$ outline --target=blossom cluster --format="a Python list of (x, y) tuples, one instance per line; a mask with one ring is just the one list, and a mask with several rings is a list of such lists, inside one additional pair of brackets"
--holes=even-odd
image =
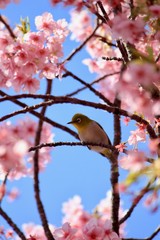
[[(29, 147), (34, 146), (34, 139), (36, 131), (37, 126), (37, 122), (34, 121), (28, 118), (20, 120), (15, 124), (10, 123), (12, 122), (7, 122), (0, 125), (0, 176), (2, 180), (8, 172), (9, 173), (8, 178), (11, 179), (18, 179), (28, 175), (32, 175), (33, 171), (33, 153), (28, 152)], [(50, 160), (50, 154), (51, 148), (46, 148), (39, 151), (39, 170), (43, 170)], [(53, 136), (50, 125), (44, 124), (41, 137), (41, 142), (49, 142), (53, 141)]]
[[(120, 240), (121, 238), (112, 230), (111, 221), (111, 194), (112, 193), (108, 192), (105, 198), (101, 200), (92, 214), (85, 211), (81, 202), (81, 198), (77, 195), (67, 201), (67, 202), (63, 203), (63, 208), (62, 210), (64, 214), (62, 226), (58, 228), (49, 223), (50, 230), (56, 240), (66, 240), (64, 239), (73, 240), (94, 240), (92, 239), (101, 240)], [(46, 238), (43, 227), (41, 225), (37, 225), (32, 223), (24, 224), (23, 223), (22, 228), (27, 239), (30, 240), (45, 240)], [(124, 236), (124, 226), (125, 225), (121, 224), (120, 233), (120, 237)], [(121, 206), (119, 214), (121, 218), (125, 213)], [(0, 236), (5, 234), (5, 230), (1, 227)], [(7, 233), (11, 231), (7, 231), (6, 235)]]
[[(122, 100), (122, 107), (130, 112), (136, 112), (153, 121), (155, 116), (160, 112), (160, 102), (158, 97), (160, 73), (159, 46), (160, 32), (158, 29), (158, 21), (160, 14), (159, 6), (155, 4), (147, 7), (145, 3), (141, 4), (141, 10), (138, 10), (139, 2), (135, 1), (134, 10), (136, 15), (132, 17), (131, 9), (128, 2), (121, 1), (121, 12), (114, 14), (114, 6), (110, 3), (113, 1), (101, 1), (110, 20), (108, 23), (101, 24), (94, 35), (86, 45), (86, 49), (92, 58), (84, 59), (83, 63), (87, 65), (91, 73), (96, 73), (101, 77), (106, 74), (110, 74), (116, 72), (120, 72), (123, 74), (112, 75), (99, 83), (99, 89), (112, 103), (117, 95)], [(71, 12), (71, 23), (68, 25), (72, 33), (71, 38), (82, 42), (94, 31), (94, 24), (93, 17), (87, 9), (76, 10), (76, 9)], [(116, 42), (120, 40), (127, 52), (127, 59), (124, 59), (124, 55)], [(124, 62), (126, 64), (126, 68), (122, 73), (121, 70)], [(79, 19), (78, 23), (74, 20), (78, 18)], [(88, 1), (91, 3), (94, 5), (94, 1)]]
[(13, 87), (15, 91), (21, 91), (19, 90), (27, 91), (30, 93), (36, 92), (39, 88), (40, 82), (37, 78), (37, 73), (40, 78), (46, 77), (44, 78), (52, 79), (56, 76), (60, 76), (62, 69), (62, 65), (59, 64), (59, 60), (63, 55), (63, 47), (62, 45), (65, 39), (68, 34), (67, 26), (67, 22), (63, 19), (55, 21), (50, 13), (45, 13), (41, 16), (36, 16), (35, 21), (37, 31), (35, 32), (30, 31), (27, 27), (28, 23), (22, 20), (22, 26), (18, 26), (14, 29), (14, 33), (15, 37), (11, 36), (4, 26), (0, 29), (0, 63), (1, 67), (0, 74), (0, 87)]
[[(2, 9), (7, 8), (5, 7), (13, 1), (10, 0), (1, 0), (0, 3), (0, 9)], [(13, 0), (14, 3), (18, 3), (20, 1), (18, 0)]]

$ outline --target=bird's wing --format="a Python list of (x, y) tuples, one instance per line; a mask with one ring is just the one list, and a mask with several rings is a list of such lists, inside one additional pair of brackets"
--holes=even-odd
[(112, 145), (112, 144), (107, 134), (103, 128), (99, 123), (95, 121), (100, 128), (104, 131), (108, 139), (108, 144), (111, 145)]

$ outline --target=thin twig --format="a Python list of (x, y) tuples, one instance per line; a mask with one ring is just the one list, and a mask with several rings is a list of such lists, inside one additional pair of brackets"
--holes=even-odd
[[(119, 72), (113, 72), (115, 73), (108, 74), (102, 75), (104, 76), (97, 78), (99, 79), (96, 79), (89, 84), (91, 86), (95, 84), (100, 82), (101, 81), (107, 79), (105, 78), (121, 73)], [(89, 87), (85, 86), (83, 87), (82, 87), (76, 90), (71, 93), (64, 95), (70, 97), (75, 95)]]
[(156, 236), (157, 236), (160, 231), (160, 227), (159, 227), (151, 234), (152, 235), (146, 238), (122, 238), (122, 240), (151, 240)]
[(0, 206), (0, 214), (12, 228), (17, 234), (20, 238), (20, 239), (25, 240), (26, 240), (26, 238), (19, 228), (7, 214)]
[(131, 206), (125, 215), (120, 219), (119, 224), (121, 224), (125, 222), (131, 215), (133, 212), (135, 208), (143, 197), (145, 193), (147, 193), (149, 190), (149, 188), (151, 184), (150, 181), (139, 193), (134, 199), (133, 202)]
[(97, 96), (101, 99), (107, 104), (110, 106), (113, 106), (113, 103), (112, 103), (102, 94), (98, 91), (94, 89), (91, 85), (87, 83), (77, 76), (71, 72), (67, 70), (66, 69), (66, 74), (67, 72), (68, 76), (74, 77), (73, 78), (78, 81), (84, 85)]
[(83, 41), (83, 43), (74, 50), (62, 63), (63, 64), (71, 60), (74, 56), (75, 55), (83, 48), (86, 44), (94, 35), (97, 30), (100, 26), (100, 24), (97, 24), (97, 25), (91, 34), (87, 37), (85, 41)]
[[(5, 187), (6, 186), (7, 180), (9, 173), (9, 171), (8, 171), (5, 176), (4, 181), (3, 179), (2, 186)], [(0, 206), (2, 203), (2, 201), (5, 195), (5, 191), (3, 196), (1, 196), (0, 202)]]
[(90, 10), (92, 14), (95, 14), (96, 15), (98, 19), (102, 21), (102, 23), (107, 23), (106, 19), (101, 15), (98, 13), (99, 12), (94, 10), (93, 12), (93, 9), (88, 2), (82, 1), (84, 5), (85, 6), (89, 9), (87, 10)]
[(104, 57), (106, 56), (103, 57), (101, 58), (107, 61), (117, 61), (122, 62), (124, 60), (122, 58), (114, 57)]
[[(34, 189), (35, 197), (37, 205), (38, 210), (41, 220), (44, 230), (46, 236), (48, 240), (54, 240), (54, 238), (49, 228), (48, 222), (44, 208), (43, 204), (41, 200), (40, 194), (39, 177), (39, 149), (36, 149), (33, 159), (34, 165)], [(35, 138), (35, 146), (39, 144), (41, 140), (41, 135), (42, 131), (43, 121), (44, 120), (40, 119), (38, 125)], [(46, 94), (50, 94), (51, 92), (52, 81), (47, 79), (47, 89)], [(41, 111), (41, 115), (42, 113), (43, 117), (46, 111), (47, 105), (44, 105)]]
[(0, 14), (0, 20), (5, 26), (10, 34), (11, 37), (15, 39), (16, 37), (16, 36), (12, 30), (10, 26), (4, 19)]
[(112, 42), (108, 41), (106, 37), (96, 34), (95, 33), (95, 37), (99, 38), (101, 42), (102, 41), (104, 43), (105, 43), (109, 46), (117, 48), (117, 45)]
[(97, 1), (97, 4), (101, 11), (105, 20), (106, 20), (106, 22), (111, 28), (111, 22), (108, 16), (108, 15), (105, 10), (101, 1)]

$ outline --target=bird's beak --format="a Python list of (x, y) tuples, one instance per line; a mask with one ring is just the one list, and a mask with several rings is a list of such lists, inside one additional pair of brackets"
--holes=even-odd
[(71, 121), (66, 124), (72, 124), (77, 123), (77, 120), (73, 121)]
[(72, 124), (74, 122), (71, 121), (66, 124)]

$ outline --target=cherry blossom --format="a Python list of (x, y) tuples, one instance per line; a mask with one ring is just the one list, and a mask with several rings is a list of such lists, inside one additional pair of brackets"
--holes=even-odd
[[(47, 240), (46, 236), (45, 235), (43, 227), (41, 225), (37, 225), (33, 223), (29, 223), (27, 224), (23, 224), (22, 227), (26, 237), (27, 237), (27, 239), (45, 240)], [(53, 232), (55, 228), (53, 225), (50, 225), (49, 227), (52, 233), (53, 233)]]
[(144, 130), (136, 129), (138, 130), (132, 131), (131, 130), (131, 134), (129, 138), (128, 137), (128, 141), (129, 145), (132, 145), (137, 146), (138, 142), (145, 142), (146, 140), (146, 134)]
[(138, 41), (140, 37), (142, 37), (144, 33), (144, 28), (145, 24), (143, 20), (144, 19), (138, 18), (134, 20), (134, 21), (127, 18), (126, 15), (122, 14), (118, 14), (112, 21), (112, 25), (113, 35), (115, 38), (120, 37), (124, 40), (127, 41), (131, 42), (129, 43), (134, 43)]
[(123, 152), (126, 147), (125, 143), (120, 143), (120, 144), (115, 146), (115, 148), (117, 148), (119, 152)]
[(54, 231), (53, 235), (56, 240), (64, 240), (66, 239), (71, 240), (76, 238), (74, 237), (76, 232), (76, 229), (72, 229), (70, 225), (68, 223), (64, 223), (61, 228), (54, 229), (56, 230)]
[[(91, 23), (91, 19), (87, 11), (86, 10), (82, 10), (80, 13), (76, 11), (72, 11), (71, 14), (71, 23), (69, 25), (69, 29), (70, 29), (72, 33), (71, 38), (72, 40), (76, 39), (78, 41), (83, 41), (92, 31)], [(76, 18), (76, 22), (75, 20)]]
[(35, 93), (39, 89), (40, 85), (39, 79), (37, 79), (37, 73), (41, 77), (51, 79), (55, 78), (60, 72), (60, 68), (59, 60), (63, 55), (63, 43), (68, 34), (68, 30), (67, 23), (64, 19), (60, 19), (57, 21), (55, 21), (50, 13), (45, 13), (40, 16), (35, 17), (35, 22), (38, 32), (30, 32), (23, 33), (19, 31), (16, 31), (16, 39), (12, 39), (8, 32), (4, 29), (0, 31), (0, 41), (1, 45), (0, 58), (1, 70), (0, 87), (13, 87), (15, 91), (20, 91), (20, 90), (31, 93)]
[(11, 202), (18, 198), (20, 193), (19, 194), (19, 190), (17, 188), (13, 188), (7, 193), (8, 201)]
[(140, 170), (144, 168), (145, 166), (146, 159), (145, 156), (144, 152), (142, 152), (134, 150), (135, 151), (129, 151), (127, 156), (122, 157), (120, 160), (120, 166), (125, 169), (128, 170), (135, 172)]
[[(2, 124), (0, 126), (1, 131), (0, 138), (0, 165), (1, 171), (0, 175), (4, 176), (6, 172), (10, 172), (8, 178), (17, 179), (32, 173), (33, 161), (32, 157), (34, 153), (28, 153), (28, 148), (34, 144), (33, 140), (36, 131), (37, 123), (29, 119), (19, 121), (16, 125), (10, 123)], [(43, 170), (48, 162), (50, 161), (50, 148), (40, 150), (40, 159), (39, 164), (40, 170)], [(50, 142), (49, 141), (53, 140), (53, 134), (51, 133), (51, 129), (49, 125), (44, 125), (42, 133), (42, 140)], [(31, 163), (30, 167), (28, 167), (28, 163)]]
[(0, 3), (0, 8), (4, 9), (8, 4), (12, 2), (17, 3), (20, 1), (18, 0), (12, 0), (14, 1), (8, 0), (1, 0)]

